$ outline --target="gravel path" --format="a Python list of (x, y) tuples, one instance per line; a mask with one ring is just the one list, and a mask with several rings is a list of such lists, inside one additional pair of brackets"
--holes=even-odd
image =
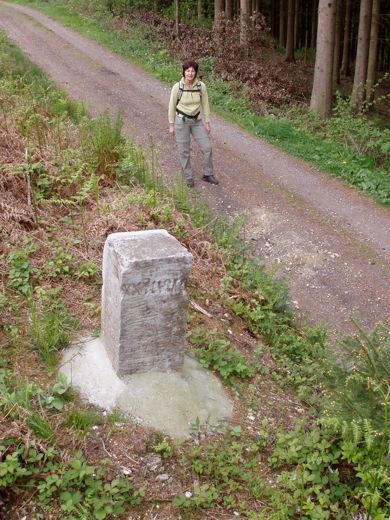
[[(245, 237), (262, 256), (266, 264), (275, 267), (278, 273), (286, 276), (290, 285), (292, 299), (299, 313), (307, 315), (310, 320), (323, 322), (339, 331), (353, 331), (349, 317), (355, 309), (360, 313), (363, 323), (368, 329), (390, 317), (390, 212), (337, 180), (333, 179), (214, 115), (212, 121), (214, 158), (220, 185), (215, 187), (201, 181), (200, 157), (195, 150), (194, 165), (196, 189), (215, 211), (227, 213), (230, 217), (239, 213), (246, 214)], [(48, 17), (26, 7), (0, 3), (0, 25), (8, 35), (56, 84), (65, 89), (76, 99), (87, 101), (93, 115), (106, 111), (112, 114), (122, 108), (125, 133), (144, 146), (152, 143), (158, 154), (160, 168), (169, 181), (177, 177), (180, 170), (176, 149), (167, 132), (167, 106), (170, 89), (134, 65), (122, 59), (93, 42), (63, 27)]]

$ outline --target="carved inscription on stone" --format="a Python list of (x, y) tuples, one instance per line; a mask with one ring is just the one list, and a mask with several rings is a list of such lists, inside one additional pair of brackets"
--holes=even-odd
[(191, 269), (192, 255), (173, 237), (164, 230), (155, 230), (129, 233), (115, 233), (108, 237), (104, 248), (103, 263), (102, 330), (105, 347), (115, 369), (119, 375), (137, 372), (180, 370), (183, 363), (186, 346), (185, 337), (188, 303), (188, 299), (185, 288), (185, 281)]
[(161, 280), (153, 281), (148, 278), (143, 281), (131, 283), (124, 284), (122, 287), (124, 294), (128, 296), (137, 296), (142, 295), (144, 296), (155, 295), (176, 294), (182, 291), (184, 287), (184, 281), (177, 278), (175, 279), (169, 279), (169, 278)]

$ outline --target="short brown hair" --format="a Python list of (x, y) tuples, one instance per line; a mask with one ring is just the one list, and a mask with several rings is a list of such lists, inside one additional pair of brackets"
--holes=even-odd
[(182, 67), (183, 77), (186, 70), (192, 67), (195, 71), (197, 75), (199, 65), (198, 64), (198, 63), (193, 60), (187, 60), (183, 63)]

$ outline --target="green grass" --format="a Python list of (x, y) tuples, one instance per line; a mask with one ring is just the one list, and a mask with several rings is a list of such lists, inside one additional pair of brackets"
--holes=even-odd
[[(238, 85), (223, 81), (213, 74), (213, 58), (200, 59), (201, 71), (207, 78), (213, 110), (221, 116), (294, 156), (305, 160), (322, 170), (342, 179), (348, 184), (368, 194), (379, 203), (390, 206), (390, 176), (387, 170), (390, 163), (388, 155), (381, 166), (376, 166), (374, 158), (366, 154), (361, 154), (341, 140), (333, 137), (329, 131), (325, 136), (322, 130), (322, 123), (317, 123), (318, 131), (309, 123), (307, 118), (296, 112), (279, 111), (281, 115), (261, 117), (252, 110), (244, 89)], [(138, 23), (130, 23), (127, 32), (112, 29), (112, 18), (97, 1), (93, 11), (89, 9), (91, 16), (85, 16), (76, 10), (83, 7), (70, 2), (66, 6), (55, 0), (49, 2), (25, 2), (19, 0), (19, 3), (31, 6), (54, 17), (62, 23), (98, 42), (127, 59), (137, 64), (152, 75), (169, 84), (177, 81), (180, 69), (180, 62), (173, 58), (151, 32), (150, 28)]]

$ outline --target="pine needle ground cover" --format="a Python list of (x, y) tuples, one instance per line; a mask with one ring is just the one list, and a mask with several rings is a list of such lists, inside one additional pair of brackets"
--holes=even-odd
[[(358, 328), (356, 337), (344, 340), (339, 349), (346, 354), (336, 359), (326, 345), (325, 330), (296, 323), (289, 307), (287, 286), (257, 266), (239, 238), (238, 227), (217, 219), (179, 184), (167, 191), (155, 167), (154, 150), (141, 150), (121, 136), (121, 117), (90, 119), (85, 108), (59, 91), (1, 35), (0, 40), (0, 130), (1, 282), (0, 305), (0, 500), (1, 516), (12, 519), (23, 517), (78, 518), (194, 518), (303, 519), (348, 517), (386, 519), (389, 500), (389, 327), (381, 325), (371, 335)], [(188, 326), (188, 343), (200, 364), (217, 373), (234, 403), (234, 421), (206, 430), (195, 420), (189, 440), (180, 443), (138, 424), (114, 409), (107, 413), (84, 404), (57, 370), (61, 351), (79, 335), (99, 334), (100, 318), (101, 257), (105, 237), (111, 232), (166, 228), (194, 255), (194, 268), (187, 287), (191, 301)]]

